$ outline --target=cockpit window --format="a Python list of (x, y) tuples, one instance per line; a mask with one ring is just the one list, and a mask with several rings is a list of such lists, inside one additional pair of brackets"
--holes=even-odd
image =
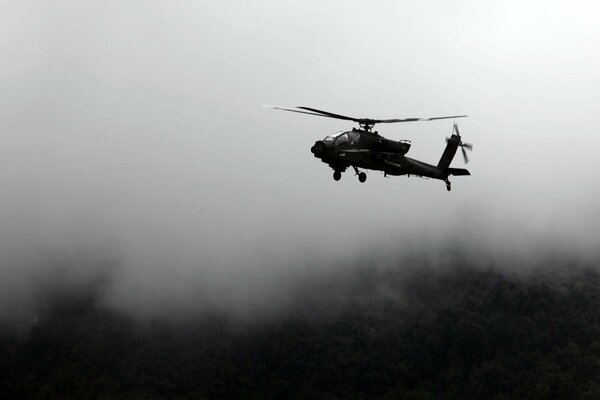
[(338, 136), (335, 142), (335, 145), (338, 146), (343, 144), (348, 143), (349, 139), (348, 140), (348, 136), (345, 132), (344, 134)]
[(323, 142), (334, 142), (337, 138), (345, 133), (344, 131), (341, 131), (334, 134), (328, 136), (324, 138)]
[(355, 131), (350, 131), (352, 132), (348, 132), (348, 135), (351, 143), (354, 144), (354, 142), (357, 142), (358, 140), (359, 133)]

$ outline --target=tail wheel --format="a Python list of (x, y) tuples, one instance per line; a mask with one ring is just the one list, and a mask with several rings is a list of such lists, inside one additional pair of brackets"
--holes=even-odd
[(334, 171), (333, 175), (333, 179), (336, 181), (339, 181), (341, 178), (341, 172), (339, 171)]
[(366, 181), (367, 177), (366, 173), (362, 172), (361, 172), (358, 174), (358, 178), (361, 183), (364, 183)]
[(447, 191), (451, 191), (451, 183), (450, 181), (446, 181), (446, 185)]

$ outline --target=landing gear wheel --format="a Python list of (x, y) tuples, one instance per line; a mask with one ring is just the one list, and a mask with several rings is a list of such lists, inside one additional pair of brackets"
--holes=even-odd
[(358, 178), (361, 183), (364, 183), (366, 181), (367, 177), (366, 173), (362, 172), (361, 172), (358, 174)]
[(446, 185), (447, 191), (451, 191), (451, 185), (450, 181), (446, 181)]
[(341, 172), (339, 171), (334, 171), (333, 175), (333, 179), (336, 181), (339, 181), (341, 178)]

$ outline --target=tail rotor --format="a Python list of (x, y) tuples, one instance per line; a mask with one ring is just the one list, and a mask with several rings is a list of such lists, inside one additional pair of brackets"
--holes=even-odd
[(471, 151), (473, 149), (473, 145), (469, 143), (463, 143), (460, 134), (458, 126), (455, 122), (453, 125), (453, 133), (451, 137), (450, 138), (446, 138), (446, 142), (447, 142), (452, 139), (456, 138), (458, 147), (461, 147), (462, 152), (465, 164), (467, 164), (469, 161), (465, 148)]

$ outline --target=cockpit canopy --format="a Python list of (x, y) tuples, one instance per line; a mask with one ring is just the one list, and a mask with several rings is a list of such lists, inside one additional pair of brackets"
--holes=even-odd
[(336, 146), (342, 145), (350, 142), (353, 144), (358, 134), (352, 131), (341, 131), (334, 134), (325, 137), (323, 141), (324, 143)]

